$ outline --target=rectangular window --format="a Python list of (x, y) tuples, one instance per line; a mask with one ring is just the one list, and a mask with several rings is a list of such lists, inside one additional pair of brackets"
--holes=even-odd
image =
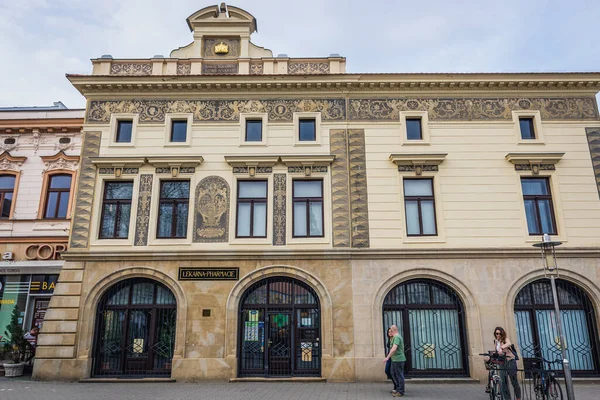
[(541, 235), (545, 233), (555, 235), (557, 234), (554, 212), (548, 178), (521, 178), (521, 181), (529, 235)]
[(188, 211), (189, 207), (189, 181), (162, 181), (160, 187), (160, 195), (158, 219), (157, 232), (157, 238), (185, 238), (187, 235)]
[(433, 191), (433, 179), (404, 179), (404, 195), (406, 216), (407, 236), (433, 236), (437, 235), (435, 207), (435, 201)]
[(313, 117), (313, 119), (299, 119), (299, 141), (316, 141), (316, 121)]
[(423, 139), (422, 135), (421, 118), (407, 118), (406, 121), (407, 140), (421, 140)]
[(100, 239), (126, 239), (128, 235), (131, 211), (133, 182), (107, 182), (104, 189), (100, 231)]
[(133, 120), (119, 120), (117, 125), (117, 129), (116, 142), (119, 143), (131, 143), (132, 134)]
[(72, 176), (65, 174), (63, 175), (54, 175), (50, 176), (47, 192), (46, 205), (44, 214), (44, 218), (66, 218), (68, 209)]
[(324, 218), (323, 203), (323, 180), (293, 180), (293, 237), (324, 237), (323, 222)]
[(262, 142), (262, 120), (246, 120), (246, 125), (245, 142)]
[(519, 118), (520, 130), (522, 139), (536, 139), (536, 137), (534, 127), (534, 119), (531, 117), (525, 117), (523, 118)]
[(8, 219), (10, 216), (10, 209), (11, 211), (15, 183), (16, 179), (14, 175), (2, 175), (0, 178), (0, 219)]
[(238, 181), (237, 208), (237, 222), (236, 237), (241, 238), (265, 238), (267, 229), (267, 181)]
[(171, 130), (170, 141), (180, 143), (178, 142), (185, 143), (187, 139), (187, 120), (171, 120)]

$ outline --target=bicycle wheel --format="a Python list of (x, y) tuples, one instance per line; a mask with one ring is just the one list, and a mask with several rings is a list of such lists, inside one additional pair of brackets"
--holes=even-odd
[(490, 398), (493, 400), (502, 400), (502, 391), (501, 387), (500, 382), (499, 380), (495, 380), (490, 393)]
[(547, 399), (550, 400), (562, 400), (563, 396), (561, 387), (559, 383), (556, 379), (552, 379), (550, 383), (547, 388)]

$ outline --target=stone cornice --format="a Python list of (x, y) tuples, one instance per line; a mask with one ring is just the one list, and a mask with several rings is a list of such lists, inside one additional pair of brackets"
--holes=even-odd
[(397, 165), (438, 165), (443, 162), (447, 155), (447, 153), (404, 153), (400, 154), (391, 154), (389, 157), (390, 161), (394, 162)]
[(134, 168), (142, 166), (147, 160), (143, 157), (89, 157), (92, 164), (98, 167), (121, 167)]
[(329, 165), (334, 161), (335, 157), (334, 155), (319, 155), (309, 154), (307, 155), (295, 155), (281, 156), (281, 162), (288, 166), (325, 166)]
[(236, 155), (228, 155), (224, 156), (225, 160), (230, 166), (235, 167), (245, 166), (252, 167), (250, 166), (272, 167), (278, 162), (279, 158), (278, 156), (266, 155), (257, 155), (253, 156), (247, 155), (240, 156)]
[(600, 72), (584, 73), (458, 74), (336, 74), (314, 75), (173, 75), (129, 76), (101, 75), (66, 75), (72, 84), (84, 95), (115, 93), (149, 93), (198, 94), (198, 90), (210, 93), (226, 92), (230, 94), (238, 92), (294, 92), (337, 93), (341, 92), (373, 93), (416, 92), (420, 93), (459, 92), (490, 92), (492, 96), (500, 92), (513, 92), (517, 91), (527, 93), (547, 92), (558, 93), (586, 93), (594, 96), (600, 89)]
[(195, 167), (199, 165), (204, 161), (203, 157), (199, 156), (172, 157), (167, 156), (163, 156), (159, 157), (148, 157), (147, 160), (148, 163), (155, 167)]
[[(71, 250), (60, 254), (68, 261), (92, 261), (96, 262), (111, 261), (207, 261), (259, 260), (322, 259), (370, 260), (379, 259), (510, 259), (519, 258), (538, 259), (540, 268), (542, 267), (539, 250), (532, 247), (520, 247), (518, 248), (504, 248), (474, 249), (470, 248), (444, 249), (408, 249), (404, 250), (380, 249), (362, 249), (294, 250), (247, 250), (211, 251), (189, 250), (133, 251), (124, 249), (105, 251), (77, 251)], [(600, 258), (600, 247), (579, 247), (577, 248), (561, 248), (557, 253), (557, 258)]]
[(512, 152), (505, 156), (506, 160), (514, 164), (554, 164), (558, 163), (565, 153), (557, 152)]

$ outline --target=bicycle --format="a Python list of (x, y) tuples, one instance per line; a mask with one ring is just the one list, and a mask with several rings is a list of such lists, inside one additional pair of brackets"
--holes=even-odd
[[(540, 362), (541, 366), (540, 370), (534, 370), (532, 373), (534, 389), (536, 400), (563, 400), (563, 395), (562, 390), (555, 373), (551, 368), (551, 364), (562, 364), (562, 361), (559, 359), (552, 361), (546, 359), (542, 357), (538, 357), (533, 360)], [(548, 364), (548, 369), (544, 369), (544, 364)]]
[(484, 361), (486, 369), (489, 371), (488, 376), (488, 382), (486, 388), (486, 392), (489, 393), (490, 400), (502, 400), (502, 393), (500, 373), (500, 366), (504, 365), (506, 360), (506, 356), (491, 351), (487, 353), (481, 353), (478, 355), (489, 357), (489, 359)]

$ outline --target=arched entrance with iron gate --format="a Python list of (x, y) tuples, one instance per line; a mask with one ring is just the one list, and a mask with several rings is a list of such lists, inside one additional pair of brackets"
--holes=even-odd
[(416, 376), (461, 376), (468, 375), (465, 317), (464, 307), (462, 301), (454, 290), (440, 282), (428, 279), (414, 279), (402, 283), (396, 286), (387, 293), (383, 305), (383, 327), (384, 343), (387, 347), (387, 329), (392, 325), (397, 325), (400, 333), (404, 340), (406, 359), (405, 370), (407, 375)]
[(321, 376), (321, 360), (320, 303), (315, 291), (307, 284), (296, 279), (285, 277), (271, 277), (257, 282), (247, 289), (242, 296), (239, 307), (238, 348), (238, 373), (239, 377), (260, 376), (272, 377), (291, 376)]
[(103, 377), (170, 376), (176, 333), (176, 299), (172, 292), (163, 284), (148, 278), (132, 278), (120, 282), (111, 287), (101, 298), (97, 307), (94, 343), (94, 359), (92, 377)]
[[(541, 279), (530, 283), (521, 289), (515, 300), (514, 309), (519, 349), (526, 364), (531, 362), (533, 358), (542, 356), (548, 360), (561, 359), (561, 350), (555, 321), (555, 311), (550, 281), (546, 279)], [(594, 375), (600, 375), (598, 335), (594, 309), (590, 299), (584, 291), (570, 282), (562, 279), (556, 279), (556, 286), (566, 345), (566, 351), (573, 375), (577, 376)]]

